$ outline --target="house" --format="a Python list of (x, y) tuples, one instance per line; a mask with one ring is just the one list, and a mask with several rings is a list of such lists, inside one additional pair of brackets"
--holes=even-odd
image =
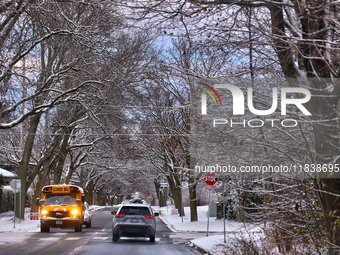
[(17, 178), (17, 175), (11, 172), (4, 169), (0, 168), (0, 175), (3, 175), (5, 179), (5, 183), (4, 186), (6, 186), (10, 185), (10, 183), (13, 179)]

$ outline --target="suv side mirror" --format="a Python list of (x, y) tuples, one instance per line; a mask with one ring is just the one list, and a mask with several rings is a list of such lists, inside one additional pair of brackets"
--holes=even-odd
[(111, 211), (112, 216), (113, 215), (116, 215), (117, 211)]
[(160, 216), (159, 215), (159, 213), (154, 213), (154, 217)]

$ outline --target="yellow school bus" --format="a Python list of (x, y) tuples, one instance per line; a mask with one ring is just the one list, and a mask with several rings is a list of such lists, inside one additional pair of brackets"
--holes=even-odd
[(42, 194), (41, 199), (37, 199), (37, 204), (40, 208), (40, 214), (41, 232), (49, 232), (50, 227), (57, 228), (74, 228), (76, 233), (82, 231), (82, 227), (84, 215), (84, 204), (85, 198), (84, 194), (83, 189), (77, 186), (73, 185), (50, 185), (42, 187)]

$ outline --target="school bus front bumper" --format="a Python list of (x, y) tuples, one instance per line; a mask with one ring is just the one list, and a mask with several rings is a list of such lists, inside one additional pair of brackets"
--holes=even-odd
[(75, 227), (79, 225), (80, 219), (77, 217), (58, 218), (50, 217), (43, 217), (45, 218), (41, 218), (40, 221), (42, 227)]

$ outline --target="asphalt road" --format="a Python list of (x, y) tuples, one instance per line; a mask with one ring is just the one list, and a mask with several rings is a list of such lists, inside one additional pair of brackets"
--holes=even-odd
[(155, 243), (150, 243), (148, 238), (121, 238), (118, 242), (112, 243), (112, 216), (110, 212), (118, 209), (114, 207), (107, 207), (101, 210), (94, 211), (92, 217), (92, 227), (88, 229), (83, 226), (83, 232), (74, 232), (74, 229), (63, 229), (51, 228), (50, 233), (37, 233), (26, 239), (24, 244), (12, 244), (0, 248), (0, 254), (41, 255), (39, 254), (50, 255), (77, 255), (75, 254), (90, 255), (112, 254), (119, 255), (132, 255), (136, 254), (141, 255), (145, 254), (150, 255), (157, 255), (202, 254), (194, 249), (185, 245), (186, 239), (181, 236), (178, 237), (167, 228), (166, 225), (157, 218), (156, 220), (157, 228)]

